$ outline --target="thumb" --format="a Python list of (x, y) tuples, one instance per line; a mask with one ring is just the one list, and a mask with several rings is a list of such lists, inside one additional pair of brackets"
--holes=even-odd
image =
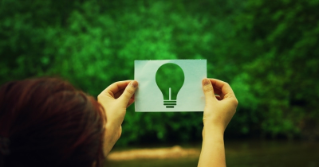
[(203, 91), (205, 96), (206, 104), (209, 104), (211, 101), (216, 100), (214, 90), (212, 85), (210, 81), (206, 78), (202, 80), (202, 85)]
[(122, 95), (121, 95), (119, 99), (125, 104), (126, 107), (127, 105), (137, 89), (138, 85), (138, 82), (136, 81), (131, 81), (127, 86), (124, 91)]

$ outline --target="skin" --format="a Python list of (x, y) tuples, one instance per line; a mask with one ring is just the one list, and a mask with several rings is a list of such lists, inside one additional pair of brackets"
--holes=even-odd
[[(202, 85), (205, 96), (205, 103), (206, 103), (204, 111), (203, 122), (204, 126), (202, 136), (203, 134), (203, 140), (202, 149), (199, 160), (198, 167), (216, 166), (221, 167), (226, 166), (225, 156), (224, 141), (223, 135), (228, 124), (235, 113), (238, 103), (234, 93), (230, 86), (225, 82), (215, 79), (205, 79), (202, 80)], [(98, 96), (98, 100), (102, 105), (106, 113), (107, 121), (106, 126), (104, 151), (106, 157), (116, 142), (120, 137), (122, 129), (121, 126), (125, 116), (127, 107), (134, 102), (134, 94), (137, 89), (138, 85), (137, 81), (129, 80), (114, 83), (108, 87)]]
[(225, 82), (215, 79), (203, 79), (202, 84), (203, 89), (205, 96), (205, 106), (203, 120), (204, 127), (203, 130), (203, 139), (202, 150), (200, 156), (198, 167), (216, 166), (221, 167), (226, 167), (225, 155), (224, 142), (224, 137), (223, 139), (225, 129), (235, 113), (237, 108), (238, 102), (233, 91), (229, 85)]
[(126, 112), (127, 107), (131, 105), (134, 101), (134, 94), (138, 86), (137, 81), (128, 80), (126, 81), (121, 81), (114, 83), (108, 87), (98, 95), (98, 101), (103, 107), (105, 111), (107, 119), (106, 126), (104, 148), (103, 148), (105, 157), (108, 154), (118, 139), (120, 138), (122, 130), (121, 125), (123, 122)]

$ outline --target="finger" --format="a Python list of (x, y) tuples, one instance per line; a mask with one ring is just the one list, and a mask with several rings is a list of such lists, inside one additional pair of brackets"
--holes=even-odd
[(131, 81), (132, 80), (125, 80), (127, 81), (122, 81), (116, 82), (107, 87), (107, 88), (100, 93), (103, 95), (109, 95), (114, 98), (115, 98), (115, 95), (119, 92), (125, 89), (127, 86)]
[(216, 99), (218, 100), (222, 100), (222, 97), (219, 95), (215, 95)]
[(206, 103), (207, 104), (213, 100), (216, 100), (213, 87), (209, 80), (206, 78), (202, 80), (202, 86), (205, 97)]
[(135, 98), (131, 98), (128, 103), (127, 107), (128, 107), (132, 104), (133, 104), (135, 100), (133, 99)]
[(215, 89), (220, 91), (220, 92), (219, 96), (220, 95), (222, 99), (231, 97), (235, 97), (235, 95), (232, 89), (229, 84), (223, 81), (215, 79), (209, 79), (211, 83)]
[(119, 98), (120, 99), (124, 102), (125, 106), (126, 105), (128, 104), (130, 99), (132, 98), (134, 94), (137, 89), (138, 85), (138, 82), (136, 81), (131, 81), (130, 84), (128, 84), (123, 93)]

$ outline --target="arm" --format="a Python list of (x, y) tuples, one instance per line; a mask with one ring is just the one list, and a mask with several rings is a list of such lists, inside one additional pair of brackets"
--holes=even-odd
[(138, 82), (129, 80), (127, 81), (121, 81), (114, 83), (108, 87), (98, 95), (98, 101), (103, 107), (106, 115), (107, 121), (105, 127), (104, 148), (103, 148), (105, 156), (108, 154), (118, 139), (120, 138), (122, 130), (121, 124), (122, 124), (125, 116), (127, 107), (134, 102), (134, 94), (138, 86)]
[[(214, 79), (203, 79), (203, 82), (202, 82), (206, 105), (205, 105), (203, 121), (204, 125), (203, 134), (203, 139), (202, 150), (200, 155), (198, 167), (203, 167), (212, 166), (221, 167), (225, 167), (226, 165), (225, 157), (224, 140), (223, 136), (226, 128), (231, 119), (235, 113), (237, 108), (238, 102), (233, 91), (230, 86), (226, 83), (222, 81)], [(219, 96), (215, 96), (216, 93)]]

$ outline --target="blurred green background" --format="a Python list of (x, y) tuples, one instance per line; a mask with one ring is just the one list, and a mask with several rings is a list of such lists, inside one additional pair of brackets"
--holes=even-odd
[[(72, 1), (58, 0), (0, 0), (0, 84), (12, 80), (43, 76), (60, 76), (91, 95), (96, 96), (108, 85), (119, 80), (134, 79), (134, 60), (183, 59), (207, 59), (207, 67), (208, 77), (221, 79), (231, 84), (239, 101), (238, 110), (228, 127), (225, 135), (227, 139), (249, 138), (276, 139), (297, 139), (318, 140), (319, 136), (319, 89), (318, 85), (319, 53), (319, 0), (278, 0), (274, 1), (260, 0), (176, 0), (172, 1), (154, 0), (121, 0), (117, 1), (95, 0), (77, 0)], [(123, 126), (123, 132), (117, 146), (123, 146), (148, 142), (157, 143), (201, 142), (202, 113), (135, 113), (132, 105), (128, 110)]]

